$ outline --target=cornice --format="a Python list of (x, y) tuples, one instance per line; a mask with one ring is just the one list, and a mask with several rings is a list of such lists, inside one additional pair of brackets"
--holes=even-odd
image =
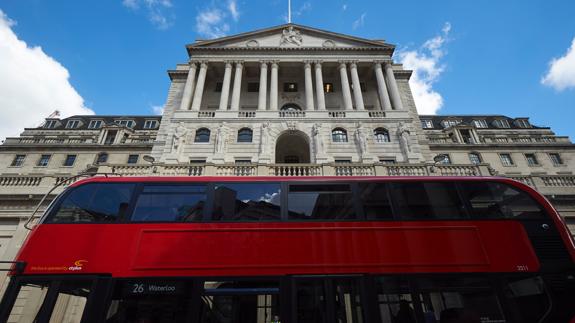
[(298, 52), (307, 51), (324, 51), (326, 52), (343, 51), (351, 52), (356, 51), (379, 51), (392, 53), (393, 49), (389, 48), (375, 47), (364, 47), (360, 46), (354, 47), (332, 47), (328, 48), (322, 47), (277, 47), (273, 46), (267, 47), (221, 47), (196, 47), (188, 49), (188, 54), (192, 55), (193, 52), (218, 51), (225, 51), (229, 52), (238, 51), (249, 51), (253, 52), (268, 51), (288, 51), (292, 52), (294, 51)]
[(186, 70), (168, 70), (167, 72), (169, 76), (171, 81), (180, 80), (186, 81), (188, 73), (190, 71)]

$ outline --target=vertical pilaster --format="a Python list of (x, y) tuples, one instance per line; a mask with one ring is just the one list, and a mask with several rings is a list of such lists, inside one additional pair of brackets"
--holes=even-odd
[(225, 62), (225, 70), (222, 85), (221, 95), (220, 98), (219, 109), (220, 111), (224, 111), (228, 109), (229, 94), (231, 78), (232, 66), (231, 62)]
[(238, 111), (239, 109), (240, 100), (241, 86), (242, 79), (243, 63), (241, 62), (236, 62), (234, 77), (234, 82), (233, 86), (232, 99), (231, 106), (230, 110), (234, 111)]
[(313, 94), (313, 90), (311, 66), (311, 62), (308, 61), (304, 62), (305, 85), (305, 89), (306, 105), (305, 110), (315, 110), (314, 103)]
[(402, 104), (400, 95), (394, 74), (393, 69), (391, 62), (384, 62), (385, 69), (385, 73), (387, 86), (388, 86), (391, 98), (391, 104), (395, 110), (403, 110), (403, 106)]
[(378, 91), (380, 103), (382, 110), (391, 110), (392, 108), (388, 92), (386, 86), (384, 77), (381, 65), (381, 62), (376, 61), (374, 64), (374, 69), (376, 77), (378, 87)]
[(208, 65), (206, 62), (201, 62), (200, 67), (197, 83), (194, 94), (191, 110), (196, 111), (200, 110), (201, 103), (203, 94), (206, 76)]
[(315, 63), (315, 67), (316, 89), (316, 96), (317, 100), (318, 110), (326, 110), (325, 99), (324, 85), (323, 78), (322, 66), (320, 61), (319, 61)]
[(190, 62), (190, 66), (184, 90), (180, 107), (180, 110), (188, 110), (190, 107), (193, 92), (195, 83), (195, 79), (197, 70), (197, 67), (195, 62)]
[(278, 110), (278, 69), (279, 67), (277, 62), (272, 62), (271, 65), (271, 71), (270, 92), (270, 110)]
[(350, 63), (350, 72), (354, 91), (353, 92), (355, 103), (356, 109), (359, 110), (365, 110), (362, 91), (358, 73), (357, 70), (357, 65), (355, 62), (351, 62), (353, 63)]
[(258, 92), (258, 110), (266, 110), (267, 87), (267, 62), (261, 62), (260, 69), (259, 94)]
[(348, 78), (347, 73), (347, 64), (344, 62), (340, 62), (339, 69), (342, 88), (342, 92), (344, 105), (345, 110), (353, 110), (353, 105), (351, 96), (351, 92)]

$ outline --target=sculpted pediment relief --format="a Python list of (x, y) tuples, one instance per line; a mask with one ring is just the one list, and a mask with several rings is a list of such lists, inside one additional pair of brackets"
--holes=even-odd
[(330, 32), (293, 24), (287, 24), (271, 28), (210, 40), (197, 42), (188, 46), (190, 49), (195, 48), (212, 48), (216, 47), (223, 48), (265, 48), (276, 47), (280, 48), (284, 47), (299, 48), (319, 47), (329, 49), (335, 48), (358, 47), (370, 47), (393, 48), (395, 47), (380, 41), (376, 41), (340, 34)]

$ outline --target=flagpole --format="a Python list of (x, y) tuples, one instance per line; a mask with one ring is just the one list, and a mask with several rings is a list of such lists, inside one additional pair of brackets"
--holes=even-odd
[(288, 0), (288, 23), (291, 23), (291, 0)]

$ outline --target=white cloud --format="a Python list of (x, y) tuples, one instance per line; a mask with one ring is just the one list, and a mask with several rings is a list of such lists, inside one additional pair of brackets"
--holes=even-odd
[(55, 110), (59, 110), (62, 118), (72, 115), (80, 115), (93, 114), (94, 112), (85, 106), (83, 99), (72, 86), (69, 82), (69, 71), (57, 61), (43, 52), (41, 47), (30, 47), (23, 41), (19, 39), (12, 29), (16, 22), (10, 20), (0, 9), (0, 139), (9, 136), (17, 136), (26, 127), (36, 127), (49, 115)]
[(362, 13), (360, 17), (352, 23), (352, 29), (355, 30), (360, 27), (363, 27), (366, 15), (366, 13)]
[(230, 28), (228, 23), (226, 23), (224, 18), (225, 14), (223, 11), (217, 8), (211, 8), (200, 12), (196, 17), (196, 31), (203, 36), (209, 38), (217, 38), (222, 37), (226, 35)]
[(171, 0), (122, 0), (122, 5), (134, 11), (138, 11), (139, 9), (143, 7), (147, 15), (150, 22), (160, 30), (165, 30), (169, 28), (174, 24), (175, 16), (170, 10), (173, 6)]
[(196, 19), (195, 29), (200, 35), (209, 39), (217, 38), (226, 36), (230, 29), (230, 21), (238, 22), (241, 14), (236, 0), (228, 0), (227, 5), (226, 5), (221, 2), (218, 3), (214, 2), (208, 7), (198, 12)]
[(446, 55), (445, 44), (450, 40), (449, 35), (452, 26), (447, 21), (442, 29), (441, 34), (426, 41), (419, 49), (411, 50), (404, 49), (397, 53), (399, 60), (405, 68), (413, 70), (413, 74), (410, 80), (410, 85), (419, 114), (436, 114), (439, 109), (443, 106), (443, 96), (433, 89), (433, 85), (437, 82), (441, 74), (445, 69), (445, 64), (440, 61)]
[(230, 0), (228, 4), (228, 10), (230, 13), (235, 22), (239, 21), (240, 13), (238, 10), (236, 0)]
[(575, 39), (574, 37), (570, 47), (564, 55), (558, 58), (553, 58), (549, 64), (549, 69), (546, 75), (541, 79), (541, 83), (551, 87), (558, 91), (564, 90), (568, 88), (575, 88)]
[(347, 4), (343, 4), (342, 6), (342, 10), (345, 11), (347, 10), (348, 6)]
[(151, 105), (150, 108), (152, 112), (153, 113), (157, 115), (163, 115), (165, 105)]

